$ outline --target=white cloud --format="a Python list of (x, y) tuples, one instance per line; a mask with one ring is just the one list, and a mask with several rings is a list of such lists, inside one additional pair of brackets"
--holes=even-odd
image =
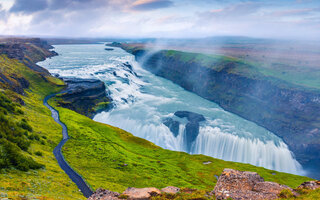
[[(115, 37), (203, 37), (215, 35), (239, 35), (263, 37), (300, 37), (319, 38), (320, 33), (319, 24), (320, 15), (319, 11), (320, 3), (316, 4), (297, 3), (288, 4), (287, 0), (282, 3), (278, 1), (269, 1), (266, 3), (259, 1), (252, 2), (243, 0), (239, 1), (234, 0), (224, 1), (214, 0), (212, 1), (204, 0), (197, 2), (189, 0), (107, 0), (42, 0), (48, 2), (39, 7), (31, 7), (26, 8), (21, 5), (34, 0), (17, 0), (19, 9), (8, 11), (13, 4), (11, 0), (0, 0), (4, 9), (0, 9), (0, 34), (41, 35), (84, 37), (106, 37), (110, 36)], [(144, 5), (143, 9), (132, 9), (138, 5)], [(172, 2), (167, 5), (165, 2)]]

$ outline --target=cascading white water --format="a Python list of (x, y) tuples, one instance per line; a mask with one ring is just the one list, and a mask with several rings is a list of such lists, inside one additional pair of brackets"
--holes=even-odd
[[(285, 143), (281, 142), (276, 146), (272, 140), (264, 142), (258, 139), (248, 139), (239, 137), (231, 134), (227, 134), (221, 131), (221, 128), (215, 127), (205, 126), (200, 128), (200, 133), (196, 140), (195, 144), (192, 150), (193, 153), (200, 154), (205, 154), (213, 157), (231, 161), (250, 163), (257, 166), (262, 166), (266, 168), (273, 169), (280, 171), (288, 171), (290, 168), (290, 166), (299, 166), (299, 164), (296, 160), (292, 159), (291, 153)], [(294, 173), (295, 171), (297, 174), (299, 168), (293, 168), (290, 172)]]
[[(156, 76), (142, 69), (134, 60), (133, 56), (118, 48), (113, 51), (105, 51), (102, 44), (95, 45), (56, 45), (56, 51), (61, 55), (47, 60), (38, 64), (45, 67), (52, 73), (57, 73), (62, 76), (90, 78), (97, 78), (105, 82), (110, 92), (115, 108), (108, 112), (103, 112), (96, 115), (93, 120), (119, 127), (135, 135), (146, 139), (164, 148), (179, 151), (185, 151), (192, 154), (203, 154), (226, 160), (246, 163), (286, 172), (297, 174), (303, 174), (300, 164), (296, 161), (286, 145), (281, 139), (265, 129), (236, 115), (225, 111), (217, 105), (183, 89), (167, 80)], [(199, 135), (189, 148), (187, 147), (185, 126), (188, 120), (175, 117), (174, 112), (184, 110), (191, 111), (203, 115), (207, 120), (200, 123)], [(167, 118), (173, 118), (180, 122), (178, 135), (176, 137), (162, 121)], [(133, 69), (122, 63), (129, 62)]]

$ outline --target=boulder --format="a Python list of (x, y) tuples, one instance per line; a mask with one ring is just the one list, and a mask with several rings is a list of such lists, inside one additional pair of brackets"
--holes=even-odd
[(180, 192), (180, 188), (172, 186), (167, 186), (169, 187), (166, 187), (162, 189), (161, 188), (161, 192), (173, 194), (175, 194), (179, 192)]
[(302, 183), (300, 186), (297, 187), (300, 189), (307, 189), (314, 190), (320, 188), (320, 181), (310, 181)]
[(249, 200), (275, 199), (279, 198), (279, 194), (280, 194), (282, 190), (289, 190), (295, 195), (294, 191), (290, 187), (276, 183), (272, 182), (265, 182), (263, 178), (256, 173), (252, 172), (241, 171), (230, 169), (224, 169), (224, 170), (219, 178), (217, 183), (214, 189), (214, 193), (217, 199), (221, 200), (222, 199), (226, 199), (230, 198), (238, 200)]
[(124, 62), (126, 63), (122, 63), (123, 69), (130, 73), (131, 74), (137, 77), (139, 76), (135, 73), (137, 72), (134, 72), (132, 65), (128, 62)]
[(126, 62), (122, 64), (132, 71), (133, 69), (130, 63), (128, 62)]
[(153, 187), (147, 188), (139, 188), (129, 187), (121, 194), (128, 197), (126, 198), (129, 200), (147, 200), (151, 198), (152, 196), (156, 196), (161, 194), (161, 191), (158, 189)]
[(190, 149), (192, 145), (192, 144), (196, 139), (199, 133), (199, 123), (197, 122), (188, 122), (186, 125), (185, 129), (186, 135), (187, 146), (189, 151), (190, 151)]
[[(199, 133), (199, 122), (204, 121), (205, 121), (205, 119), (203, 115), (188, 111), (175, 111), (174, 115), (180, 118), (186, 118), (188, 119), (188, 123), (187, 123), (185, 128), (186, 136), (187, 149), (190, 153), (190, 151), (192, 144), (196, 139)], [(179, 133), (179, 128), (180, 122), (175, 120), (171, 118), (167, 118), (163, 120), (163, 124), (164, 124), (168, 127), (175, 137), (177, 137)]]
[(177, 111), (173, 114), (176, 116), (182, 118), (186, 117), (190, 122), (196, 122), (205, 121), (205, 119), (203, 115), (188, 111)]
[(167, 118), (163, 121), (163, 125), (164, 124), (168, 127), (175, 137), (177, 137), (179, 134), (179, 127), (180, 123), (179, 122), (174, 120), (171, 118)]
[(119, 200), (118, 196), (120, 195), (119, 193), (115, 192), (114, 192), (100, 188), (96, 190), (94, 194), (89, 197), (88, 200)]

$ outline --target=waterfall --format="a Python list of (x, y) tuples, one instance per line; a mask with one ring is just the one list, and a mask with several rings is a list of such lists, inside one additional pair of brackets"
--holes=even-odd
[(95, 116), (95, 120), (119, 127), (139, 137), (144, 138), (164, 148), (179, 151), (183, 151), (192, 154), (201, 154), (225, 160), (251, 164), (257, 166), (259, 166), (274, 170), (296, 174), (301, 174), (301, 166), (294, 158), (292, 154), (289, 150), (286, 144), (281, 141), (277, 142), (271, 140), (263, 141), (256, 139), (241, 137), (223, 132), (220, 128), (204, 125), (200, 126), (199, 135), (193, 144), (190, 152), (187, 151), (186, 142), (185, 124), (180, 124), (179, 133), (176, 138), (164, 124), (149, 124), (119, 115), (111, 115), (106, 113)]
[(252, 165), (264, 167), (269, 169), (273, 169), (278, 171), (287, 172), (295, 174), (301, 172), (301, 165), (293, 158), (292, 154), (288, 149), (287, 145), (281, 141), (277, 145), (271, 140), (264, 142), (260, 140), (256, 139), (251, 139), (245, 138), (230, 134), (227, 134), (221, 131), (221, 129), (217, 127), (211, 127), (208, 126), (204, 127), (200, 127), (200, 133), (197, 138), (194, 145), (191, 153), (198, 154), (203, 154), (224, 160), (233, 161), (252, 164)]

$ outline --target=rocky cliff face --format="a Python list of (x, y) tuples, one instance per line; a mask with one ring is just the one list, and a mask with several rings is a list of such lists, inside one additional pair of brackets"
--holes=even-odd
[(2, 88), (9, 89), (19, 94), (23, 95), (25, 94), (24, 89), (28, 88), (30, 84), (28, 80), (27, 80), (23, 77), (19, 76), (15, 74), (13, 74), (9, 76), (7, 76), (7, 74), (3, 72), (4, 73), (0, 73), (0, 87)]
[(102, 110), (106, 110), (111, 107), (111, 98), (107, 94), (105, 85), (102, 81), (94, 79), (90, 79), (68, 78), (63, 78), (64, 81), (67, 85), (66, 89), (60, 94), (56, 96), (60, 97), (60, 99), (58, 102), (60, 106), (73, 110), (81, 114), (85, 115), (89, 117), (93, 117), (96, 113)]
[[(226, 62), (222, 60), (211, 64), (205, 65), (200, 62), (190, 61), (184, 61), (181, 57), (169, 55), (167, 51), (160, 51), (151, 54), (143, 48), (131, 48), (127, 46), (122, 46), (122, 48), (135, 55), (137, 61), (143, 62), (143, 67), (157, 75), (164, 77), (174, 82), (182, 87), (218, 104), (226, 110), (235, 113), (268, 129), (283, 139), (296, 156), (299, 162), (303, 164), (305, 168), (320, 169), (320, 120), (319, 116), (320, 104), (320, 92), (318, 91), (301, 88), (279, 80), (270, 77), (256, 76), (246, 76), (246, 74), (235, 73), (240, 66), (235, 62)], [(249, 69), (251, 66), (243, 66)]]
[(57, 55), (57, 53), (49, 50), (54, 47), (48, 45), (46, 41), (41, 40), (38, 38), (3, 38), (5, 39), (0, 39), (0, 54), (5, 54), (10, 58), (16, 59), (24, 63), (25, 64), (34, 71), (42, 73), (49, 76), (49, 72), (45, 69), (35, 64), (36, 63), (50, 57)]
[[(38, 72), (41, 77), (46, 80), (45, 76), (50, 75), (47, 70), (35, 64), (35, 63), (43, 60), (47, 58), (52, 56), (57, 55), (57, 53), (49, 50), (53, 47), (49, 45), (44, 41), (37, 38), (30, 38), (32, 39), (24, 38), (0, 38), (0, 56), (2, 55), (3, 62), (5, 63), (7, 58), (11, 59), (15, 59), (24, 64), (28, 67), (37, 72)], [(20, 76), (16, 74), (11, 74), (7, 71), (0, 71), (0, 86), (3, 88), (9, 89), (20, 94), (24, 95), (24, 89), (29, 88), (29, 82), (25, 78)]]

